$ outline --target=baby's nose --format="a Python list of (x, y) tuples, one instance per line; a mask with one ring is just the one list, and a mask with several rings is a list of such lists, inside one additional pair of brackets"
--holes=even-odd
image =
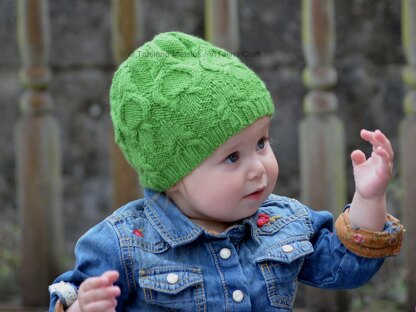
[(265, 173), (265, 168), (263, 163), (260, 159), (256, 158), (254, 158), (251, 163), (247, 177), (250, 180), (254, 180), (262, 177)]

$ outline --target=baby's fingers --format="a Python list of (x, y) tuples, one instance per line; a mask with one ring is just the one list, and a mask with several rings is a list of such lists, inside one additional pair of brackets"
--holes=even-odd
[(360, 150), (356, 150), (351, 153), (351, 158), (353, 165), (354, 166), (359, 165), (365, 162), (366, 161), (366, 157), (364, 153)]
[(110, 285), (112, 286), (103, 287), (89, 290), (88, 292), (84, 292), (79, 294), (79, 299), (88, 304), (93, 302), (97, 302), (101, 301), (114, 299), (118, 296), (120, 295), (120, 289), (118, 286), (114, 286)]
[(118, 280), (119, 276), (119, 273), (117, 271), (111, 270), (113, 271), (107, 271), (102, 274), (101, 277), (106, 278), (107, 278), (109, 284), (113, 284), (114, 283)]
[(393, 164), (389, 152), (385, 149), (381, 147), (379, 147), (375, 149), (374, 152), (375, 153), (380, 156), (382, 166), (384, 167), (381, 168), (381, 172), (386, 172), (388, 176), (390, 176), (392, 172), (393, 168)]
[(379, 130), (374, 131), (374, 132), (363, 129), (360, 134), (363, 139), (367, 141), (371, 144), (373, 145), (373, 150), (377, 150), (378, 146), (384, 148), (387, 152), (391, 161), (393, 161), (394, 157), (394, 154), (393, 149), (390, 142), (386, 136)]
[(85, 292), (95, 289), (108, 286), (113, 284), (118, 279), (119, 275), (120, 274), (116, 271), (108, 271), (97, 277), (91, 277), (86, 280), (81, 284), (80, 289), (81, 290)]
[(379, 146), (383, 147), (387, 152), (390, 160), (393, 161), (394, 157), (394, 154), (392, 146), (390, 142), (386, 136), (379, 130), (376, 130), (375, 133), (376, 140), (379, 142)]
[(116, 297), (120, 295), (121, 292), (119, 287), (112, 284), (119, 278), (119, 273), (115, 271), (108, 271), (98, 277), (92, 277), (87, 279), (82, 283), (78, 292), (78, 299), (81, 310), (85, 312), (106, 311), (114, 311), (114, 309), (117, 304)]

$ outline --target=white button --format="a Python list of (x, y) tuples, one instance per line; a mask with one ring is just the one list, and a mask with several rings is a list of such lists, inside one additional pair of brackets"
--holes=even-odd
[(230, 258), (231, 254), (231, 250), (227, 248), (224, 248), (220, 250), (220, 257), (225, 260), (229, 258)]
[(179, 278), (179, 276), (177, 274), (173, 273), (169, 273), (167, 276), (167, 282), (170, 284), (176, 284), (178, 282)]
[(242, 302), (244, 298), (244, 293), (240, 290), (235, 290), (232, 295), (233, 300), (236, 302)]
[(284, 245), (283, 244), (282, 249), (285, 253), (289, 253), (293, 251), (293, 247), (290, 245)]

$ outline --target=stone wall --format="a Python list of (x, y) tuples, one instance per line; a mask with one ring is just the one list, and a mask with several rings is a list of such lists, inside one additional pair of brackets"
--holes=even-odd
[[(55, 104), (55, 115), (60, 125), (63, 161), (63, 179), (65, 250), (68, 267), (72, 266), (72, 251), (77, 238), (91, 226), (109, 214), (113, 208), (111, 202), (109, 155), (108, 89), (114, 69), (111, 48), (111, 0), (55, 0), (50, 2), (51, 38), (50, 64), (54, 77), (49, 89)], [(391, 137), (393, 144), (397, 149), (398, 122), (402, 117), (402, 101), (404, 89), (401, 79), (401, 69), (404, 63), (400, 37), (400, 1), (382, 0), (335, 0), (337, 37), (335, 64), (339, 77), (339, 82), (335, 90), (340, 104), (339, 115), (346, 124), (347, 151), (359, 148), (369, 149), (359, 138), (359, 130), (363, 127), (371, 129), (380, 128)], [(241, 54), (260, 53), (241, 57), (266, 81), (276, 103), (277, 114), (274, 120), (272, 138), (281, 170), (276, 193), (299, 197), (298, 143), (298, 125), (303, 116), (302, 99), (307, 90), (302, 85), (301, 74), (305, 65), (301, 49), (300, 32), (300, 1), (286, 0), (240, 0)], [(14, 125), (19, 117), (18, 102), (22, 90), (17, 79), (20, 63), (16, 39), (16, 0), (1, 0), (0, 8), (0, 298), (14, 298), (18, 292), (18, 264), (29, 259), (19, 259), (17, 248), (20, 240), (16, 199), (14, 140)], [(150, 39), (158, 32), (176, 30), (202, 36), (204, 30), (203, 1), (183, 0), (143, 0), (138, 13), (140, 34), (137, 39), (137, 43)], [(351, 174), (349, 174), (349, 194), (352, 192)]]

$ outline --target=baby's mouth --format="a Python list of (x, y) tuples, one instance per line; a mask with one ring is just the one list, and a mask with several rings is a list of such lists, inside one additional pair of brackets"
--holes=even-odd
[(245, 196), (244, 197), (244, 198), (252, 200), (258, 200), (262, 195), (265, 189), (265, 187), (262, 187), (255, 190), (255, 191)]

